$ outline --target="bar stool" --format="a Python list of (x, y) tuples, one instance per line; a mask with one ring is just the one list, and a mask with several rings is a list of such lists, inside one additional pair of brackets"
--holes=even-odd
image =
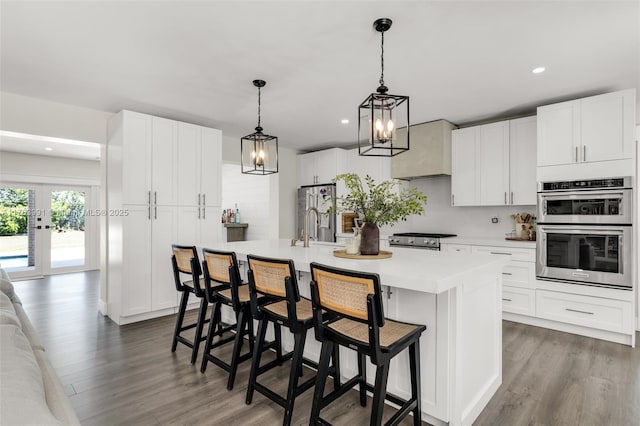
[[(255, 347), (246, 398), (247, 405), (252, 402), (254, 389), (285, 408), (283, 425), (290, 426), (295, 398), (313, 386), (315, 382), (315, 376), (301, 384), (297, 384), (302, 374), (302, 368), (305, 364), (317, 369), (317, 363), (304, 358), (303, 354), (307, 331), (313, 327), (311, 300), (300, 297), (293, 261), (247, 255), (249, 267), (248, 276), (252, 314), (259, 321)], [(260, 364), (268, 322), (273, 322), (277, 340), (280, 340), (280, 326), (288, 327), (294, 336), (294, 348), (292, 352), (283, 355), (280, 344), (276, 349), (276, 359), (262, 366)], [(256, 381), (257, 377), (288, 359), (292, 360), (286, 399)], [(339, 385), (339, 361), (337, 350), (332, 354), (334, 362), (333, 367), (327, 367), (327, 373), (333, 376), (336, 389)], [(259, 297), (264, 297), (265, 301), (259, 303)]]
[[(174, 245), (172, 247), (172, 261), (175, 285), (178, 292), (182, 293), (172, 344), (171, 351), (175, 352), (178, 342), (192, 348), (191, 364), (194, 364), (196, 360), (200, 343), (206, 339), (202, 334), (205, 323), (209, 321), (206, 317), (206, 313), (208, 304), (204, 294), (202, 274), (197, 252), (196, 246)], [(185, 314), (190, 293), (201, 299), (198, 315), (196, 322), (185, 326), (183, 324)], [(196, 328), (194, 338), (192, 341), (180, 335), (184, 331), (192, 328)], [(188, 274), (190, 279), (185, 281), (181, 281), (180, 274)]]
[[(310, 424), (329, 424), (319, 416), (321, 410), (356, 385), (359, 385), (360, 397), (360, 404), (366, 407), (366, 390), (373, 392), (373, 403), (370, 425), (381, 425), (385, 398), (401, 407), (385, 425), (395, 425), (412, 411), (414, 425), (421, 425), (420, 368), (419, 338), (426, 327), (384, 319), (381, 297), (380, 279), (378, 275), (335, 268), (312, 262), (311, 267), (312, 279), (311, 286), (316, 338), (322, 342), (322, 346), (311, 414)], [(329, 362), (331, 355), (339, 345), (354, 349), (358, 352), (358, 374), (336, 390), (324, 396), (325, 383), (329, 370)], [(386, 391), (390, 360), (406, 348), (409, 348), (409, 358), (411, 382), (411, 398), (407, 401)], [(369, 356), (376, 369), (375, 387), (366, 384), (365, 356)]]
[[(242, 284), (236, 254), (232, 252), (211, 250), (204, 248), (203, 255), (202, 269), (204, 274), (205, 296), (209, 303), (214, 305), (200, 371), (204, 374), (209, 360), (229, 373), (227, 389), (232, 390), (237, 370), (238, 364), (251, 359), (254, 349), (254, 340), (253, 319), (251, 314), (249, 290), (248, 285)], [(224, 361), (211, 353), (212, 349), (222, 346), (233, 341), (234, 343), (230, 364)], [(225, 328), (221, 323), (221, 305), (231, 306), (236, 316), (236, 323)], [(248, 336), (249, 344), (249, 352), (241, 355), (242, 347), (244, 343), (244, 336)], [(222, 338), (224, 333), (235, 329), (235, 334), (230, 337)], [(275, 348), (276, 341), (264, 346), (264, 350)], [(221, 336), (220, 340), (213, 342), (214, 336)]]

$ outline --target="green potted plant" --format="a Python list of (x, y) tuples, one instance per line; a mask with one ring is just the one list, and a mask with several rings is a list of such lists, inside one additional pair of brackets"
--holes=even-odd
[(359, 176), (353, 173), (336, 175), (334, 182), (343, 181), (348, 194), (337, 197), (337, 208), (341, 211), (351, 211), (360, 215), (363, 221), (361, 232), (360, 254), (367, 255), (377, 255), (379, 251), (379, 226), (388, 225), (393, 225), (413, 214), (422, 215), (428, 198), (416, 188), (402, 188), (397, 180), (389, 180), (377, 184), (368, 174), (364, 179), (365, 186)]

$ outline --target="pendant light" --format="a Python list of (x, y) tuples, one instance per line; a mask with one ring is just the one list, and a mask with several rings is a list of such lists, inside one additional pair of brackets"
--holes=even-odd
[[(381, 33), (381, 74), (377, 90), (364, 100), (359, 106), (358, 123), (358, 139), (359, 155), (364, 156), (394, 156), (403, 152), (409, 150), (409, 97), (389, 94), (384, 82), (384, 34), (392, 25), (391, 19), (383, 18), (376, 20), (373, 25), (376, 31)], [(397, 129), (406, 127), (406, 137), (397, 137)]]
[(253, 174), (264, 175), (278, 173), (278, 137), (264, 134), (261, 125), (261, 88), (267, 84), (264, 80), (253, 80), (253, 85), (258, 88), (258, 123), (254, 133), (241, 138), (241, 171), (245, 174)]

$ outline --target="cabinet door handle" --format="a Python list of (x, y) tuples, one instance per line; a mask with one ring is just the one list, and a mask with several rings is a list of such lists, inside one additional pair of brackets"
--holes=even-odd
[(202, 207), (202, 218), (203, 220), (206, 219), (206, 208), (204, 207)]
[(154, 209), (154, 219), (157, 219), (157, 206), (155, 206)]
[(509, 276), (513, 275), (512, 273), (504, 272), (502, 272), (502, 275), (506, 275)]
[(576, 145), (575, 150), (575, 162), (578, 162), (578, 148)]
[(203, 193), (202, 196), (202, 204), (203, 206), (206, 205), (206, 194)]
[(567, 308), (565, 308), (565, 310), (570, 312), (581, 313), (585, 314), (594, 315), (594, 313), (592, 312), (578, 310)]
[(503, 301), (506, 301), (511, 302), (512, 300), (513, 299), (506, 298), (502, 298)]
[(451, 196), (451, 204), (452, 206), (455, 205), (455, 196), (453, 193)]
[(148, 204), (151, 204), (151, 191), (148, 191)]
[(201, 195), (202, 194), (198, 193), (198, 204), (200, 207), (201, 203)]
[(155, 191), (154, 194), (154, 204), (157, 204), (157, 191)]
[(201, 219), (201, 210), (199, 206), (198, 211), (198, 219)]
[(506, 206), (507, 202), (507, 193), (505, 190), (504, 195), (504, 203)]
[(513, 191), (511, 191), (510, 194), (510, 204), (514, 205), (513, 204)]
[(151, 206), (149, 203), (148, 210), (148, 219), (151, 220)]
[(504, 252), (495, 252), (491, 251), (490, 254), (501, 255), (512, 255), (512, 253)]
[(586, 145), (583, 145), (583, 157), (582, 161), (585, 162), (586, 162)]

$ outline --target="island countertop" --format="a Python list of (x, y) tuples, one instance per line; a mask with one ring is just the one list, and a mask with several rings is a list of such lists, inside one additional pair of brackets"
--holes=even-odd
[(461, 276), (500, 267), (508, 262), (503, 256), (461, 254), (396, 247), (389, 249), (393, 254), (392, 258), (367, 260), (338, 258), (333, 255), (333, 251), (343, 247), (326, 243), (311, 243), (310, 247), (304, 248), (299, 241), (296, 246), (291, 246), (290, 240), (257, 240), (238, 242), (203, 244), (202, 247), (236, 252), (239, 260), (246, 260), (246, 254), (294, 260), (297, 271), (310, 272), (310, 262), (315, 262), (336, 267), (379, 274), (382, 284), (398, 288), (436, 294), (449, 290), (459, 284)]

